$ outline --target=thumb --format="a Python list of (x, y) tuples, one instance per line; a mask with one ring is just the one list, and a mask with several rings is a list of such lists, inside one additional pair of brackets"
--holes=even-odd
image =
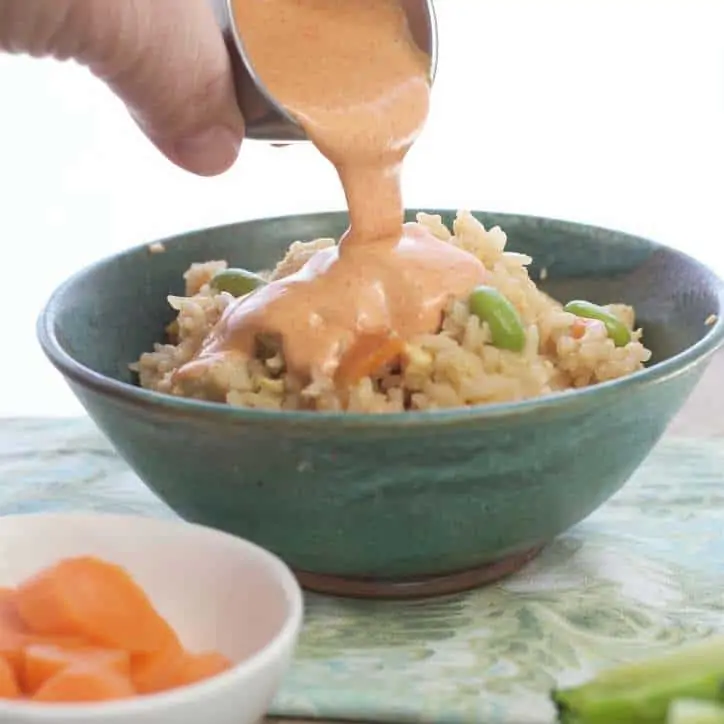
[(235, 98), (229, 57), (213, 12), (207, 0), (128, 0), (110, 3), (105, 0), (90, 0), (94, 14), (93, 23), (99, 38), (116, 38), (109, 46), (93, 48), (93, 38), (88, 47), (86, 61), (94, 73), (105, 80), (126, 104), (137, 123), (149, 138), (173, 163), (200, 175), (215, 175), (228, 169), (236, 160), (244, 133), (244, 123)]

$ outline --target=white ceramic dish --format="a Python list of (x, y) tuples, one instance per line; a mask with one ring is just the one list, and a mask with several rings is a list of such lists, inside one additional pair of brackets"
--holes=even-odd
[(294, 576), (281, 560), (258, 546), (222, 532), (184, 522), (98, 514), (38, 514), (0, 518), (0, 586), (11, 586), (63, 557), (90, 554), (124, 566), (151, 597), (158, 610), (178, 632), (185, 646), (192, 650), (218, 649), (236, 663), (229, 672), (199, 684), (163, 694), (109, 703), (77, 705), (53, 705), (0, 701), (0, 722), (11, 724), (202, 724), (252, 724), (264, 716), (291, 661), (303, 617), (303, 597)]

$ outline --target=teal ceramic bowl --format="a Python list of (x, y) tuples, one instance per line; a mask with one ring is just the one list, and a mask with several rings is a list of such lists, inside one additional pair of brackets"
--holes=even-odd
[(710, 270), (687, 256), (647, 240), (599, 228), (534, 217), (485, 213), (475, 214), (487, 225), (500, 224), (509, 235), (509, 249), (533, 255), (537, 269), (547, 268), (546, 291), (563, 300), (584, 297), (596, 302), (623, 301), (635, 305), (654, 358), (647, 369), (627, 378), (583, 390), (529, 401), (436, 412), (383, 415), (257, 411), (165, 396), (138, 388), (127, 365), (159, 340), (172, 317), (165, 296), (182, 292), (182, 274), (192, 261), (225, 258), (233, 265), (255, 269), (270, 268), (293, 239), (338, 236), (346, 226), (346, 214), (329, 213), (254, 221), (194, 232), (164, 241), (165, 253), (151, 254), (146, 246), (132, 249), (82, 270), (56, 290), (38, 321), (41, 345), (95, 422), (141, 479), (184, 518), (249, 538), (286, 559), (308, 588), (350, 596), (408, 596), (441, 593), (478, 585), (515, 571), (544, 545), (589, 514), (616, 492), (645, 458), (690, 393), (724, 338), (724, 285)]

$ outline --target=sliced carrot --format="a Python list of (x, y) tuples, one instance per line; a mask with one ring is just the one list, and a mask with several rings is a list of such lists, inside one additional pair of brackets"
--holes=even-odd
[(14, 590), (4, 589), (0, 595), (0, 656), (11, 664), (16, 670), (22, 658), (22, 650), (28, 639), (28, 629), (19, 615), (13, 599)]
[(32, 644), (50, 644), (62, 647), (70, 647), (83, 645), (83, 641), (78, 637), (54, 635), (43, 636), (32, 632), (21, 617), (15, 601), (16, 591), (12, 589), (0, 589), (0, 655), (4, 658), (22, 658), (22, 649)]
[(21, 634), (0, 630), (0, 658), (9, 664), (13, 669), (17, 670), (21, 664), (23, 648), (26, 642), (25, 638)]
[(135, 692), (129, 677), (125, 676), (110, 668), (102, 666), (95, 667), (89, 666), (71, 666), (60, 671), (46, 681), (44, 685), (32, 696), (33, 700), (38, 702), (77, 703), (107, 701), (133, 697)]
[(210, 651), (196, 654), (186, 652), (183, 656), (178, 659), (169, 661), (169, 666), (165, 671), (157, 670), (157, 677), (154, 682), (154, 688), (152, 693), (170, 690), (194, 684), (220, 674), (229, 669), (232, 665), (229, 659), (217, 652)]
[(230, 669), (233, 663), (226, 657), (220, 653), (215, 651), (210, 651), (194, 654), (188, 654), (185, 658), (180, 668), (176, 670), (175, 677), (175, 687), (190, 685), (218, 675)]
[(172, 628), (155, 610), (147, 596), (122, 568), (93, 557), (67, 558), (35, 575), (14, 589), (0, 588), (0, 698), (26, 696), (40, 702), (84, 702), (103, 701), (154, 693), (190, 685), (217, 675), (231, 667), (231, 662), (220, 653), (212, 651), (196, 654), (185, 651)]
[(0, 596), (0, 628), (17, 632), (29, 633), (29, 629), (25, 624), (19, 613), (15, 600), (15, 592), (4, 590)]
[(16, 673), (12, 665), (4, 659), (0, 659), (0, 699), (13, 699), (21, 697), (21, 693), (17, 679)]
[(65, 559), (39, 573), (18, 586), (14, 600), (21, 618), (32, 632), (40, 635), (73, 636), (82, 637), (92, 644), (135, 652), (152, 652), (164, 649), (176, 636), (170, 626), (155, 610), (148, 597), (123, 568), (93, 557), (78, 557)]
[(131, 678), (138, 694), (149, 694), (161, 691), (165, 688), (170, 672), (180, 666), (186, 654), (180, 643), (176, 642), (157, 652), (152, 653), (134, 654), (131, 660)]
[(42, 637), (6, 629), (0, 628), (0, 658), (4, 659), (15, 669), (18, 674), (21, 672), (24, 652), (25, 648), (32, 644), (52, 644), (61, 646), (78, 645), (83, 644), (80, 640), (75, 638), (61, 637)]
[(31, 644), (24, 649), (20, 678), (24, 692), (31, 695), (37, 691), (50, 679), (65, 668), (81, 666), (87, 668), (106, 668), (126, 677), (130, 677), (130, 654), (126, 651), (87, 646), (61, 646), (51, 643), (47, 644)]
[(336, 372), (335, 378), (338, 385), (345, 387), (355, 384), (365, 377), (378, 373), (385, 367), (398, 361), (405, 352), (405, 344), (400, 338), (382, 334), (367, 334), (359, 337), (342, 358)]

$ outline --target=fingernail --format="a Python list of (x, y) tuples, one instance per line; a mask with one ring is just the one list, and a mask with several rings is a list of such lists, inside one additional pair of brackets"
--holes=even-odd
[(238, 155), (242, 139), (229, 129), (222, 126), (217, 126), (176, 142), (173, 151), (178, 163), (195, 173), (207, 176), (220, 174), (232, 166)]

